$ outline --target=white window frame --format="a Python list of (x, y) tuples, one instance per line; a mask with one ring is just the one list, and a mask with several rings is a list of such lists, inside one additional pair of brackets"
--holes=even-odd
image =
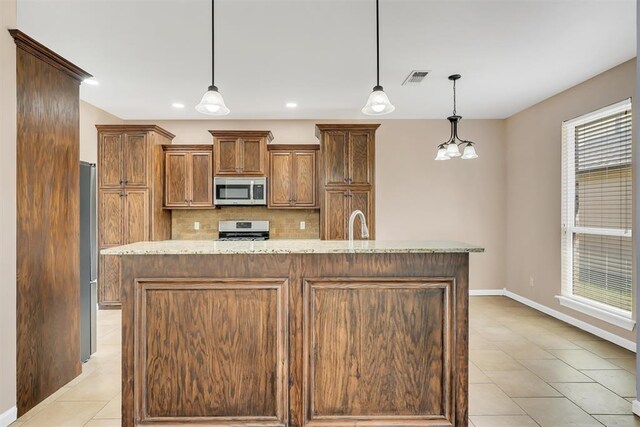
[(623, 237), (632, 237), (632, 230), (589, 227), (579, 227), (575, 225), (575, 181), (576, 177), (575, 164), (575, 133), (570, 131), (565, 132), (565, 127), (574, 128), (577, 124), (586, 122), (599, 116), (604, 116), (614, 114), (631, 109), (631, 97), (620, 102), (570, 120), (563, 122), (563, 138), (566, 138), (566, 147), (563, 145), (562, 160), (563, 175), (566, 174), (562, 181), (562, 194), (562, 259), (563, 277), (561, 289), (561, 295), (556, 296), (561, 305), (591, 316), (629, 331), (634, 329), (635, 325), (632, 311), (628, 311), (573, 294), (573, 241), (574, 234), (586, 234)]

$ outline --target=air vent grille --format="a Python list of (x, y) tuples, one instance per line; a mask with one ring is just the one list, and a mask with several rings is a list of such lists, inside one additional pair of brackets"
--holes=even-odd
[(426, 77), (428, 75), (429, 71), (416, 70), (413, 70), (407, 77), (402, 84), (403, 85), (418, 85), (423, 82), (423, 81)]

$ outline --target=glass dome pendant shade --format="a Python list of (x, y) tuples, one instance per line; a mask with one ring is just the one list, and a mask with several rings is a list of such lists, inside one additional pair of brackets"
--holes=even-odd
[(438, 146), (437, 156), (436, 156), (435, 160), (440, 161), (449, 160), (451, 159), (447, 153), (447, 150), (444, 145), (442, 145)]
[(229, 114), (230, 110), (226, 106), (223, 98), (215, 84), (215, 13), (215, 7), (214, 0), (212, 0), (211, 3), (211, 72), (211, 80), (212, 82), (207, 91), (202, 97), (200, 103), (194, 108), (200, 113), (215, 116), (223, 116)]
[[(443, 160), (460, 157), (465, 160), (478, 158), (475, 148), (475, 144), (471, 141), (463, 140), (459, 137), (457, 132), (458, 124), (461, 121), (462, 117), (456, 114), (456, 81), (462, 77), (458, 74), (449, 76), (449, 80), (453, 81), (454, 106), (452, 115), (447, 118), (451, 126), (451, 131), (450, 138), (445, 143), (438, 145), (438, 150), (436, 160)], [(464, 144), (464, 149), (462, 154), (460, 151), (460, 146)]]
[(220, 116), (224, 115), (229, 114), (230, 110), (226, 106), (223, 99), (222, 95), (218, 92), (218, 88), (214, 85), (209, 86), (208, 90), (203, 96), (199, 104), (195, 107), (197, 111), (203, 114)]
[(392, 112), (396, 109), (390, 102), (386, 94), (383, 90), (382, 86), (374, 86), (372, 93), (370, 94), (366, 104), (362, 109), (362, 113), (369, 115), (382, 115), (387, 114)]

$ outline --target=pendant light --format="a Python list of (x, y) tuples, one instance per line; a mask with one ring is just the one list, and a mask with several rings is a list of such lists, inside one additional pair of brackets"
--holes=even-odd
[(379, 39), (379, 0), (376, 0), (376, 53), (377, 61), (376, 65), (377, 71), (377, 75), (376, 86), (374, 86), (373, 90), (368, 99), (366, 105), (362, 108), (362, 112), (367, 115), (384, 115), (392, 112), (396, 109), (390, 102), (379, 81), (380, 81)]
[[(451, 135), (449, 140), (439, 145), (435, 160), (448, 160), (453, 158), (460, 157), (464, 160), (473, 159), (477, 158), (478, 156), (475, 150), (475, 143), (467, 140), (463, 140), (458, 137), (457, 131), (457, 127), (462, 117), (457, 115), (456, 106), (456, 81), (460, 79), (462, 75), (455, 74), (448, 77), (453, 83), (453, 115), (447, 118), (451, 124)], [(461, 154), (459, 146), (463, 145), (463, 151)]]
[(214, 0), (211, 1), (211, 17), (212, 25), (211, 30), (212, 38), (211, 36), (212, 74), (212, 83), (208, 88), (207, 92), (203, 96), (199, 104), (195, 107), (197, 111), (203, 114), (219, 116), (227, 115), (230, 111), (226, 106), (222, 97), (215, 85), (215, 48), (214, 41), (215, 17)]

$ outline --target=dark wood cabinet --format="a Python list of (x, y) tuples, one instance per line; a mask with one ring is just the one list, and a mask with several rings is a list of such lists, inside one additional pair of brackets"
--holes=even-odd
[(163, 147), (165, 154), (165, 200), (164, 204), (166, 208), (213, 207), (213, 174), (212, 170), (213, 160), (212, 146), (202, 145), (187, 146), (183, 145), (168, 145)]
[(274, 208), (314, 208), (318, 207), (317, 155), (319, 146), (315, 145), (270, 145), (269, 150), (269, 177), (268, 206)]
[(209, 130), (213, 137), (214, 163), (214, 175), (219, 176), (266, 176), (267, 172), (267, 144), (274, 138), (270, 131), (225, 131)]
[[(170, 238), (171, 228), (171, 216), (169, 211), (163, 210), (164, 188), (163, 181), (163, 164), (164, 160), (162, 145), (170, 143), (175, 136), (161, 128), (151, 125), (97, 125), (98, 133), (98, 245), (100, 249), (147, 240), (162, 240)], [(98, 270), (98, 300), (100, 308), (119, 308), (120, 282), (119, 258), (100, 255)]]
[[(355, 210), (360, 210), (364, 213), (370, 232), (371, 239), (371, 222), (374, 216), (372, 198), (372, 189), (344, 188), (329, 188), (324, 191), (324, 199), (323, 208), (324, 212), (321, 216), (321, 227), (323, 231), (322, 237), (326, 240), (343, 240), (348, 239), (348, 222), (350, 214)], [(361, 218), (356, 218), (354, 225), (354, 239), (358, 240), (362, 239), (360, 222)]]
[[(320, 229), (321, 239), (332, 240), (348, 239), (348, 218), (354, 210), (361, 210), (366, 217), (370, 239), (375, 238), (375, 132), (379, 125), (375, 124), (358, 125), (354, 124), (318, 124), (316, 128), (316, 134), (320, 140), (320, 186), (321, 212)], [(359, 217), (354, 225), (354, 239), (362, 239)]]

